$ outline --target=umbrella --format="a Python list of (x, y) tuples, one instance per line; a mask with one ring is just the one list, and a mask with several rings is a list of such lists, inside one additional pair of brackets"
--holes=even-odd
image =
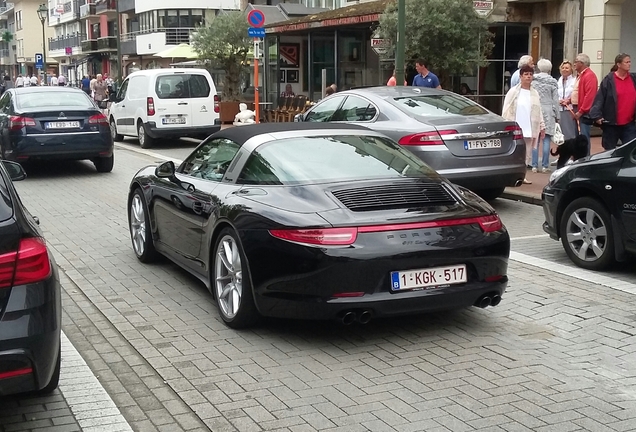
[(198, 57), (197, 53), (192, 49), (191, 45), (184, 43), (174, 46), (173, 46), (155, 54), (153, 56), (164, 58), (183, 58), (194, 59)]

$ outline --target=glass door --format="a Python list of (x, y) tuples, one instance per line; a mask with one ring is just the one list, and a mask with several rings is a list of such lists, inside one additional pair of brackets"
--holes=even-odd
[(264, 43), (265, 47), (263, 56), (265, 76), (264, 83), (264, 90), (265, 94), (261, 96), (265, 101), (274, 104), (274, 109), (278, 102), (278, 97), (281, 93), (279, 75), (279, 37), (274, 35), (275, 36), (267, 36)]

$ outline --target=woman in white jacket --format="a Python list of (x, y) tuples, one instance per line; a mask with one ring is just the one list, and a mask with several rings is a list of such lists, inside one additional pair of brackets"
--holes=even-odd
[[(529, 158), (532, 153), (532, 149), (538, 147), (538, 143), (542, 141), (545, 135), (545, 124), (543, 118), (539, 94), (531, 86), (533, 79), (534, 71), (531, 66), (527, 65), (520, 68), (520, 83), (510, 89), (506, 95), (504, 102), (502, 116), (509, 121), (516, 121), (522, 131), (526, 147), (526, 164), (530, 167)], [(524, 179), (524, 184), (531, 184), (530, 180)]]

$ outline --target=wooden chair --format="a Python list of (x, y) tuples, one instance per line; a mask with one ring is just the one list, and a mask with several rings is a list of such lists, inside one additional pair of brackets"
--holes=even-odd
[(285, 114), (290, 110), (294, 101), (294, 97), (286, 97), (285, 99), (285, 103), (282, 109), (276, 111), (276, 115), (275, 120), (276, 122), (283, 121), (284, 119)]
[(308, 97), (304, 95), (300, 95), (296, 97), (295, 103), (293, 109), (285, 113), (285, 121), (289, 122), (293, 122), (295, 115), (302, 113), (305, 109), (306, 102)]
[(278, 96), (277, 99), (277, 106), (274, 108), (269, 109), (265, 110), (265, 112), (266, 118), (268, 122), (274, 122), (276, 119), (276, 115), (278, 111), (282, 111), (285, 105), (285, 98)]

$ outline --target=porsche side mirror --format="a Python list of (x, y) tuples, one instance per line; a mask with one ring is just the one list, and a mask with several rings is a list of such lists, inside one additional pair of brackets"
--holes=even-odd
[(24, 180), (27, 176), (26, 172), (20, 164), (12, 161), (2, 160), (2, 162), (10, 177), (12, 181), (19, 181)]
[(158, 166), (155, 171), (155, 175), (160, 178), (166, 178), (171, 179), (175, 177), (176, 168), (174, 162), (170, 161), (167, 161)]

